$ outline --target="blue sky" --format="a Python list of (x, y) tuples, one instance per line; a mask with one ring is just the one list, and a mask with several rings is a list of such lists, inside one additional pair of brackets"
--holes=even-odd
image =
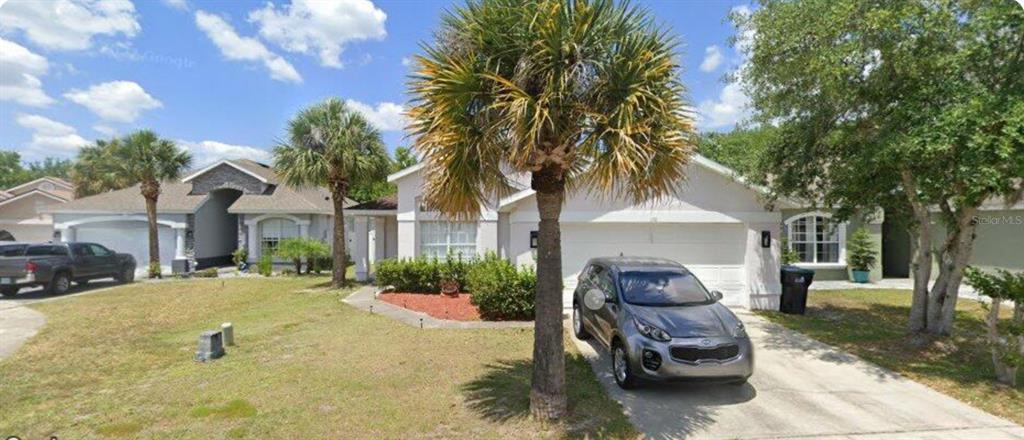
[[(141, 128), (149, 128), (193, 151), (199, 164), (223, 157), (248, 157), (268, 161), (268, 151), (283, 134), (287, 120), (303, 107), (333, 95), (347, 100), (380, 127), (389, 150), (409, 143), (401, 130), (410, 58), (419, 51), (419, 44), (430, 39), (444, 9), (459, 2), (442, 1), (326, 0), (225, 1), (183, 0), (98, 0), (86, 5), (73, 0), (0, 0), (0, 148), (18, 150), (27, 161), (49, 156), (73, 157), (80, 144)], [(730, 130), (744, 115), (745, 97), (737, 86), (723, 83), (723, 76), (744, 61), (727, 41), (736, 31), (726, 19), (731, 9), (750, 7), (745, 1), (714, 0), (664, 1), (639, 1), (682, 40), (680, 55), (690, 102), (700, 111), (699, 127), (703, 130)]]

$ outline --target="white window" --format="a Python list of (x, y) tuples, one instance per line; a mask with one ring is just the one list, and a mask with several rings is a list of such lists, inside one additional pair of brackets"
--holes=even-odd
[(844, 264), (843, 254), (845, 235), (845, 225), (831, 219), (828, 215), (821, 213), (810, 213), (789, 219), (786, 223), (787, 227), (789, 246), (799, 257), (799, 263), (824, 264)]
[(282, 239), (298, 237), (299, 233), (297, 224), (289, 219), (274, 218), (261, 221), (259, 225), (260, 227), (260, 235), (261, 255), (272, 255), (277, 248)]
[(420, 223), (420, 255), (427, 258), (434, 257), (442, 259), (448, 255), (459, 256), (466, 258), (476, 258), (476, 241), (477, 223), (470, 222), (424, 221)]

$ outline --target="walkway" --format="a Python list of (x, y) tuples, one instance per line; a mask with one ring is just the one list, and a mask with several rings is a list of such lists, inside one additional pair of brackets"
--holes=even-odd
[(611, 377), (607, 352), (592, 342), (575, 341), (578, 348), (590, 361), (599, 380), (612, 397), (622, 404), (628, 417), (647, 438), (660, 439), (692, 438), (707, 439), (926, 439), (1024, 439), (1024, 428), (975, 408), (846, 353), (774, 324), (748, 312), (739, 312), (755, 345), (757, 369), (747, 385), (657, 385), (626, 392), (617, 387)]
[(359, 289), (343, 300), (345, 302), (361, 310), (386, 316), (411, 326), (427, 329), (439, 328), (460, 329), (507, 328), (533, 328), (533, 321), (457, 321), (434, 318), (426, 314), (410, 310), (381, 301), (376, 299), (377, 288), (373, 286), (366, 286)]

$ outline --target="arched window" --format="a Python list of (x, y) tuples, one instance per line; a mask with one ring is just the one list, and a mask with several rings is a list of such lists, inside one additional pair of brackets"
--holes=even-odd
[(272, 255), (282, 240), (299, 236), (299, 232), (297, 224), (290, 219), (278, 218), (265, 219), (259, 223), (260, 235), (261, 255)]
[(845, 224), (833, 220), (830, 215), (818, 212), (812, 212), (799, 215), (786, 220), (787, 235), (790, 249), (796, 252), (800, 263), (817, 264), (845, 264)]

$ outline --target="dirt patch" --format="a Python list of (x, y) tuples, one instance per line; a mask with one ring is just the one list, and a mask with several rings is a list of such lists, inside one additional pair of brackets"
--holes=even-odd
[(390, 293), (383, 293), (378, 296), (379, 300), (408, 309), (424, 313), (436, 318), (463, 321), (477, 321), (481, 320), (479, 310), (470, 301), (471, 294), (460, 294), (456, 297), (436, 294)]

